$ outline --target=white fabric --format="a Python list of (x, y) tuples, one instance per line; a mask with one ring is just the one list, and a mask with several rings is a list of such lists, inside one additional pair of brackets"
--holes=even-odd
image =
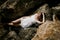
[(28, 17), (24, 19), (21, 19), (21, 23), (18, 25), (20, 25), (24, 28), (29, 27), (31, 25), (36, 22), (35, 15), (30, 16), (32, 17)]

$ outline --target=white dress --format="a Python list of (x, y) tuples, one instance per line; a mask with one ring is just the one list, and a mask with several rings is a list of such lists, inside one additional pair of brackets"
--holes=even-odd
[(24, 19), (21, 19), (21, 23), (18, 25), (20, 25), (24, 28), (26, 28), (35, 23), (36, 22), (35, 15), (30, 16), (32, 17), (28, 17)]
[(14, 25), (14, 23), (16, 23), (20, 21), (22, 22), (17, 25), (19, 25), (23, 28), (26, 28), (30, 26), (35, 23), (41, 24), (39, 23), (41, 22), (36, 19), (37, 15), (36, 13), (35, 15), (34, 15), (23, 17), (11, 22), (11, 23), (8, 24), (10, 25)]

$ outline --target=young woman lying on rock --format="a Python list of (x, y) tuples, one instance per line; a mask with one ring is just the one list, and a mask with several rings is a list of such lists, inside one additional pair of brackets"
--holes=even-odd
[[(30, 26), (35, 23), (42, 24), (44, 22), (44, 13), (36, 13), (36, 14), (28, 16), (25, 16), (15, 20), (7, 24), (10, 25), (14, 26), (18, 25), (22, 27), (22, 28), (26, 28)], [(41, 21), (42, 19), (43, 21)]]

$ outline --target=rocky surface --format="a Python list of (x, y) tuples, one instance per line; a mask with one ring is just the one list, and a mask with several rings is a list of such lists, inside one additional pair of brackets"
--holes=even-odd
[(58, 22), (46, 21), (45, 23), (40, 26), (39, 27), (37, 30), (37, 31), (36, 35), (31, 39), (33, 40), (60, 40), (60, 36), (59, 38), (60, 34), (60, 22), (58, 20)]
[[(54, 18), (50, 16), (53, 16), (52, 13), (54, 14), (58, 13), (59, 14), (60, 12), (57, 12), (57, 11), (60, 11), (60, 7), (58, 3), (60, 3), (58, 0), (57, 1), (56, 0), (10, 0), (7, 3), (5, 3), (7, 0), (2, 1), (0, 0), (0, 5), (2, 5), (2, 6), (0, 6), (0, 40), (60, 40), (60, 32), (59, 32), (60, 30), (59, 29), (60, 29), (60, 26), (59, 25), (60, 25), (60, 23), (58, 22), (51, 21), (51, 19), (49, 19), (50, 21), (46, 21), (45, 23), (39, 26), (37, 28), (32, 26), (32, 27), (26, 29), (22, 29), (23, 28), (15, 27), (15, 26), (9, 26), (9, 25), (7, 25), (7, 23), (18, 18), (22, 17), (22, 16), (27, 16), (35, 13), (40, 13), (40, 12), (43, 12), (46, 13), (47, 16), (48, 16), (48, 18), (46, 18), (46, 20), (49, 18)], [(60, 16), (57, 17), (59, 18)], [(50, 9), (52, 9), (51, 11)], [(51, 15), (50, 12), (51, 12)], [(15, 3), (16, 2), (16, 3)], [(4, 3), (5, 3), (5, 4)], [(46, 4), (45, 4), (46, 3)], [(44, 4), (45, 4), (45, 5)], [(8, 5), (8, 6), (7, 6)], [(56, 6), (56, 7), (55, 6)], [(57, 20), (56, 21), (57, 21)]]

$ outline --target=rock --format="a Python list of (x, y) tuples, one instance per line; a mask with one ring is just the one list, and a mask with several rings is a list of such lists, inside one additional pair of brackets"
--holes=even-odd
[(21, 29), (19, 33), (20, 39), (21, 40), (31, 40), (31, 38), (35, 35), (36, 31), (37, 28), (29, 28), (25, 29)]
[[(6, 23), (10, 22), (11, 21), (16, 19), (22, 17), (22, 16), (27, 16), (35, 13), (39, 13), (41, 11), (45, 12), (45, 13), (48, 13), (48, 11), (45, 10), (49, 10), (50, 5), (52, 7), (52, 6), (56, 6), (56, 3), (59, 3), (59, 1), (58, 0), (56, 1), (56, 0), (52, 0), (50, 1), (50, 0), (19, 0), (19, 2), (16, 5), (14, 5), (14, 8), (10, 9), (12, 6), (10, 6), (10, 8), (7, 8), (7, 7), (5, 8), (0, 11), (0, 22), (2, 22), (3, 21), (3, 25), (0, 25), (0, 40), (31, 40), (32, 39), (32, 40), (39, 40), (42, 39), (42, 40), (45, 40), (46, 39), (46, 40), (49, 40), (52, 39), (53, 40), (53, 38), (57, 40), (59, 39), (60, 40), (60, 38), (59, 38), (60, 35), (59, 35), (60, 34), (60, 32), (59, 32), (60, 30), (59, 30), (59, 25), (60, 23), (58, 23), (58, 22), (54, 23), (54, 22), (49, 22), (50, 21), (46, 22), (40, 26), (39, 26), (38, 30), (37, 30), (37, 28), (33, 27), (25, 30), (24, 29), (19, 29), (19, 30), (17, 30), (18, 28), (16, 28), (14, 29), (14, 27), (13, 27), (13, 30), (9, 30), (9, 26), (6, 25), (4, 25), (4, 21)], [(11, 4), (14, 3), (16, 0), (9, 0), (10, 2), (7, 2)], [(43, 5), (44, 3), (48, 3), (42, 7), (40, 8), (41, 5)], [(0, 5), (6, 2), (6, 1), (4, 0), (4, 2), (2, 1), (3, 3), (0, 4)], [(35, 36), (37, 36), (37, 34), (38, 34), (39, 37), (35, 37)], [(7, 26), (8, 28), (7, 29), (4, 29)], [(37, 34), (35, 35), (36, 31), (37, 30)], [(19, 33), (16, 32), (19, 31)], [(58, 30), (57, 32), (56, 30)], [(49, 4), (49, 7), (48, 7)], [(47, 6), (47, 9), (46, 6)], [(59, 9), (59, 8), (56, 8)], [(50, 30), (53, 30), (53, 31)], [(41, 10), (41, 9), (43, 9)], [(50, 27), (50, 26), (52, 26)], [(38, 31), (38, 30), (40, 30)], [(44, 31), (44, 30), (46, 30)], [(52, 32), (50, 33), (50, 32)], [(58, 2), (57, 1), (58, 1)], [(7, 9), (6, 8), (7, 8)], [(46, 8), (46, 9), (45, 8)], [(38, 9), (38, 10), (37, 9)], [(36, 10), (37, 10), (37, 11)], [(3, 12), (2, 11), (3, 11)], [(36, 11), (36, 12), (35, 11)], [(55, 12), (55, 11), (54, 11)], [(49, 18), (49, 17), (48, 17)], [(42, 29), (42, 30), (41, 30)], [(41, 32), (41, 33), (40, 32)], [(35, 36), (34, 35), (35, 35)], [(55, 36), (54, 35), (55, 35)], [(58, 36), (59, 35), (59, 36)], [(54, 37), (53, 36), (54, 36)], [(33, 37), (34, 37), (34, 38)], [(33, 38), (33, 39), (32, 38)], [(38, 39), (37, 39), (38, 38)]]
[(60, 29), (59, 31), (60, 27), (60, 21), (55, 22), (51, 21), (46, 21), (45, 23), (40, 26), (39, 27), (37, 30), (37, 32), (33, 38), (31, 39), (34, 40), (60, 40)]

